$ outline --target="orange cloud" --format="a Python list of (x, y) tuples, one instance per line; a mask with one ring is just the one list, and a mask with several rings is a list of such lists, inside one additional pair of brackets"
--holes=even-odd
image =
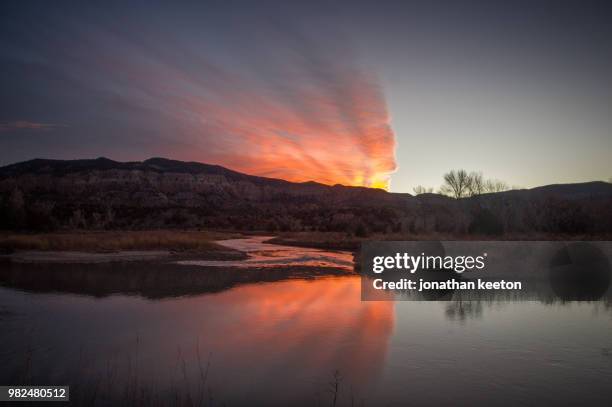
[(396, 169), (395, 154), (395, 141), (383, 93), (375, 81), (366, 74), (347, 74), (325, 83), (311, 83), (306, 80), (299, 84), (293, 83), (284, 89), (285, 95), (259, 92), (243, 87), (237, 92), (223, 91), (223, 97), (212, 102), (196, 98), (184, 99), (181, 104), (190, 115), (201, 116), (201, 121), (188, 130), (196, 135), (200, 132), (208, 145), (211, 133), (214, 137), (212, 154), (207, 152), (208, 159), (225, 166), (247, 173), (301, 182), (312, 180), (328, 184), (338, 184), (388, 188), (391, 174)]
[[(122, 135), (148, 141), (143, 148), (147, 153), (218, 164), (250, 174), (280, 178), (296, 182), (315, 181), (325, 183), (388, 188), (391, 174), (395, 169), (395, 140), (383, 92), (375, 76), (361, 65), (344, 38), (335, 30), (313, 29), (302, 31), (283, 25), (258, 34), (257, 42), (245, 37), (244, 42), (225, 44), (223, 55), (216, 50), (189, 46), (170, 35), (163, 36), (151, 47), (129, 39), (117, 42), (116, 33), (90, 38), (91, 45), (76, 45), (67, 50), (71, 61), (70, 68), (89, 73), (86, 81), (78, 75), (68, 76), (83, 88), (104, 102), (103, 117), (96, 125), (118, 126)], [(94, 46), (98, 51), (93, 55), (87, 48)]]

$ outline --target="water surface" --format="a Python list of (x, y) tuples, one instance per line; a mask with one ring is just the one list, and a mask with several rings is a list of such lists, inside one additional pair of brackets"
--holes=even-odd
[[(15, 283), (15, 271), (4, 275), (0, 292), (0, 382), (13, 383), (25, 380), (40, 384), (70, 384), (75, 387), (71, 394), (82, 404), (110, 405), (130, 399), (133, 389), (163, 398), (176, 394), (215, 405), (331, 405), (331, 382), (339, 381), (338, 405), (586, 405), (609, 405), (612, 395), (612, 305), (608, 299), (588, 302), (524, 301), (491, 298), (485, 301), (436, 301), (420, 302), (360, 301), (360, 276), (322, 276), (312, 279), (294, 278), (260, 282), (247, 280), (206, 291), (203, 284), (189, 290), (160, 289), (153, 294), (132, 289), (122, 291), (118, 285), (123, 274), (127, 286), (171, 284), (153, 265), (148, 265), (150, 275), (139, 271), (137, 282), (130, 281), (127, 269), (115, 274), (99, 272), (91, 285), (114, 288), (92, 293), (84, 278), (77, 281), (88, 288), (81, 293), (75, 285), (64, 291), (60, 279), (52, 290)], [(313, 250), (280, 247), (279, 257), (313, 258)], [(211, 269), (202, 266), (168, 265), (176, 273), (208, 273)], [(264, 254), (259, 250), (250, 251), (253, 261), (274, 263), (274, 250), (267, 247)], [(316, 251), (317, 258), (335, 259), (336, 252)], [(222, 274), (240, 273), (241, 269), (222, 267)], [(246, 273), (263, 274), (250, 266)], [(104, 282), (104, 275), (112, 275), (112, 282)], [(71, 275), (82, 275), (69, 268)], [(22, 267), (19, 274), (29, 273)]]
[(189, 265), (244, 268), (290, 266), (294, 267), (298, 266), (321, 267), (327, 268), (331, 267), (349, 270), (353, 270), (353, 256), (351, 252), (322, 250), (315, 248), (303, 248), (265, 243), (273, 237), (256, 236), (248, 238), (221, 240), (216, 243), (220, 245), (247, 253), (249, 257), (245, 260), (229, 261), (195, 260), (179, 261), (178, 264)]

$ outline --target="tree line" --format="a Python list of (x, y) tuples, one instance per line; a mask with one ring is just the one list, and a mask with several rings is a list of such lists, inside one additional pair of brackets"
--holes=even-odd
[[(485, 179), (481, 172), (468, 172), (463, 169), (452, 170), (443, 175), (444, 184), (439, 188), (438, 193), (443, 195), (450, 196), (456, 199), (477, 196), (482, 194), (506, 191), (510, 188), (505, 182), (495, 179)], [(416, 195), (427, 193), (433, 193), (434, 189), (424, 187), (420, 185), (413, 189)]]

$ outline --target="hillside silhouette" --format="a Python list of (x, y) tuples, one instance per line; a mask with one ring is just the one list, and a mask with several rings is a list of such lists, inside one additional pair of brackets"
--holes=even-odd
[(244, 174), (217, 165), (153, 158), (140, 162), (118, 162), (105, 158), (76, 160), (57, 160), (37, 159), (0, 167), (0, 229), (26, 231), (69, 229), (111, 230), (120, 229), (207, 228), (262, 231), (300, 231), (340, 232), (363, 237), (373, 234), (398, 233), (418, 235), (432, 233), (491, 235), (543, 233), (548, 234), (609, 234), (612, 230), (612, 184), (603, 182), (549, 185), (535, 188), (483, 194), (466, 198), (454, 199), (438, 194), (426, 193), (416, 196), (404, 193), (392, 193), (379, 189), (336, 185), (332, 186), (313, 182), (298, 183)]

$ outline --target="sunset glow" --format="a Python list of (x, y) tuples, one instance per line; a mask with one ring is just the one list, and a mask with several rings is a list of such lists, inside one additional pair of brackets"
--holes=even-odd
[[(273, 98), (259, 95), (240, 95), (231, 101), (231, 111), (210, 105), (200, 108), (209, 118), (212, 114), (213, 121), (203, 120), (204, 133), (230, 134), (232, 140), (225, 149), (223, 137), (217, 141), (223, 151), (213, 156), (213, 161), (246, 173), (300, 182), (315, 181), (327, 184), (354, 185), (388, 189), (390, 177), (396, 166), (394, 154), (395, 138), (390, 125), (383, 95), (375, 84), (368, 81), (348, 78), (337, 84), (337, 92), (343, 93), (347, 97), (337, 104), (324, 87), (316, 94), (305, 89), (293, 89), (293, 99), (299, 102), (300, 110)], [(355, 81), (355, 90), (348, 91)]]
[[(314, 49), (299, 43), (300, 51), (297, 57), (284, 47), (287, 57), (277, 55), (266, 63), (268, 69), (273, 69), (276, 73), (273, 84), (268, 77), (255, 76), (220, 67), (209, 62), (201, 67), (212, 80), (201, 81), (198, 75), (172, 69), (160, 69), (143, 76), (143, 71), (151, 68), (138, 66), (122, 69), (131, 73), (131, 87), (149, 77), (142, 85), (142, 91), (154, 97), (153, 104), (163, 100), (164, 107), (159, 113), (170, 116), (168, 121), (176, 123), (178, 139), (185, 141), (185, 148), (176, 143), (172, 155), (195, 161), (214, 163), (249, 174), (283, 179), (298, 182), (315, 181), (331, 185), (338, 184), (389, 189), (390, 174), (396, 169), (395, 152), (395, 140), (384, 94), (375, 74), (359, 67), (350, 54), (344, 55), (340, 60), (328, 49), (318, 47)], [(311, 67), (304, 66), (303, 55), (309, 52), (315, 55), (319, 62), (314, 73)], [(147, 82), (156, 80), (157, 85), (152, 88)]]
[[(396, 144), (385, 95), (376, 68), (364, 63), (349, 40), (334, 26), (305, 27), (266, 24), (267, 29), (258, 31), (256, 37), (245, 33), (232, 41), (230, 54), (219, 50), (216, 41), (201, 41), (193, 38), (193, 32), (168, 29), (165, 23), (154, 24), (149, 21), (141, 26), (146, 32), (103, 24), (71, 24), (71, 37), (84, 39), (67, 47), (42, 46), (37, 51), (53, 72), (60, 72), (66, 83), (61, 87), (66, 97), (87, 108), (82, 117), (56, 117), (48, 122), (62, 125), (39, 125), (16, 118), (0, 125), (0, 131), (6, 138), (11, 131), (22, 138), (26, 132), (53, 131), (79, 141), (79, 150), (86, 147), (97, 154), (120, 160), (146, 159), (155, 156), (215, 164), (253, 175), (272, 177), (298, 182), (316, 181), (321, 183), (388, 188), (391, 174), (396, 168), (395, 151)], [(87, 155), (63, 147), (57, 154)], [(46, 155), (55, 155), (50, 145)]]
[(579, 26), (568, 35), (565, 17), (547, 19), (548, 12), (536, 13), (538, 18), (491, 7), (473, 15), (463, 4), (421, 6), (410, 1), (382, 7), (375, 1), (356, 6), (334, 2), (247, 2), (243, 5), (204, 1), (178, 7), (173, 2), (157, 4), (153, 13), (142, 13), (137, 6), (109, 7), (105, 4), (67, 4), (35, 8), (8, 3), (0, 14), (3, 51), (0, 132), (0, 166), (37, 158), (68, 159), (105, 157), (117, 161), (142, 161), (155, 157), (215, 164), (246, 173), (295, 181), (387, 188), (394, 192), (412, 193), (417, 186), (438, 190), (444, 173), (453, 168), (465, 168), (525, 189), (546, 184), (610, 180), (609, 152), (612, 148), (609, 75), (612, 53), (602, 40), (610, 38), (607, 14), (584, 7), (557, 10)]

